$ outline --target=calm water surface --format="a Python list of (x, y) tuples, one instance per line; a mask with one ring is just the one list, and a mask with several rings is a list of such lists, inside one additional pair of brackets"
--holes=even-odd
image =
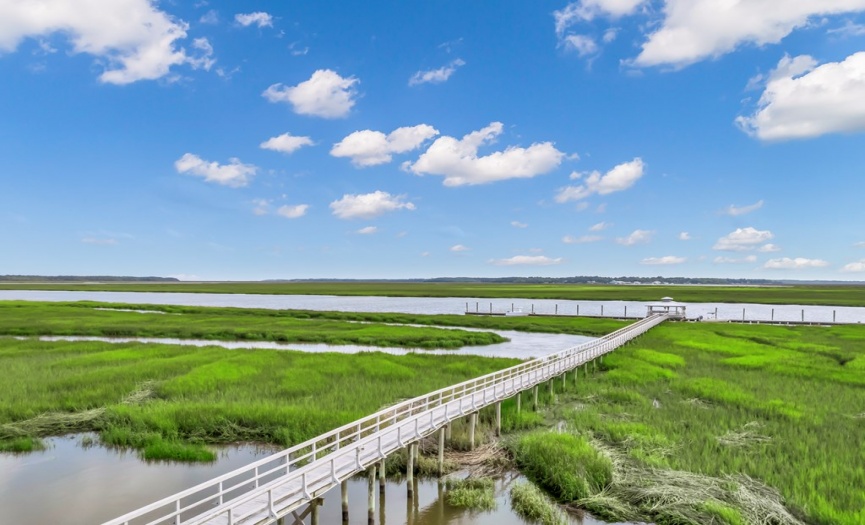
[[(221, 447), (218, 461), (211, 464), (149, 463), (139, 460), (135, 453), (120, 451), (99, 446), (81, 447), (82, 438), (94, 436), (87, 434), (47, 439), (48, 450), (24, 455), (0, 455), (0, 523), (11, 525), (50, 524), (75, 525), (91, 525), (98, 524), (222, 474), (226, 473), (275, 452), (273, 448), (249, 445)], [(407, 502), (405, 482), (389, 481), (382, 500), (376, 484), (377, 523), (397, 525), (516, 525), (526, 523), (511, 512), (507, 491), (515, 476), (508, 476), (497, 482), (497, 509), (490, 512), (469, 512), (446, 505), (436, 481), (417, 481), (416, 498), (412, 505)], [(367, 480), (358, 478), (349, 481), (350, 523), (367, 524)], [(325, 495), (320, 517), (323, 524), (341, 524), (340, 491), (335, 489)], [(570, 520), (572, 525), (597, 525), (603, 522), (587, 518)]]
[[(0, 300), (69, 301), (82, 300), (139, 304), (163, 304), (193, 306), (213, 306), (282, 309), (298, 309), (364, 312), (393, 312), (417, 314), (461, 314), (468, 310), (504, 312), (510, 310), (512, 305), (526, 312), (567, 314), (602, 315), (621, 317), (627, 312), (628, 317), (644, 317), (646, 309), (645, 302), (623, 301), (581, 301), (529, 299), (434, 298), (390, 297), (354, 297), (298, 295), (215, 294), (130, 292), (25, 291), (13, 290), (1, 290)], [(714, 317), (716, 307), (720, 320), (762, 320), (801, 321), (803, 309), (805, 322), (832, 322), (833, 316), (837, 322), (852, 323), (865, 323), (865, 308), (859, 307), (745, 304), (718, 303), (687, 303), (688, 317)]]

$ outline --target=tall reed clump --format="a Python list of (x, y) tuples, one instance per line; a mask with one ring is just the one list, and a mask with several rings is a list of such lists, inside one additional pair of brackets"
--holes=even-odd
[(458, 479), (448, 478), (446, 482), (446, 500), (448, 504), (452, 506), (466, 508), (472, 510), (484, 510), (488, 511), (496, 508), (495, 496), (494, 493), (495, 484), (493, 480), (489, 478), (479, 477), (471, 477), (463, 479)]
[(598, 453), (585, 438), (569, 433), (536, 431), (521, 437), (512, 443), (511, 449), (517, 464), (525, 475), (545, 489), (557, 499), (564, 502), (570, 502), (596, 494), (609, 485), (612, 480), (612, 465), (609, 459)]
[(512, 486), (509, 492), (512, 510), (525, 520), (542, 525), (567, 525), (568, 521), (566, 516), (540, 489), (530, 482), (521, 482)]

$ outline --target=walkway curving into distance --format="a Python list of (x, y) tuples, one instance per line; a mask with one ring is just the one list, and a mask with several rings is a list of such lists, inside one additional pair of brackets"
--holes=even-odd
[(600, 338), (563, 351), (455, 385), (397, 404), (224, 475), (141, 508), (108, 522), (103, 525), (262, 525), (276, 523), (303, 523), (302, 518), (312, 513), (312, 524), (317, 523), (317, 498), (353, 475), (370, 469), (370, 504), (374, 506), (373, 481), (375, 467), (389, 455), (439, 431), (440, 459), (447, 424), (468, 415), (474, 424), (479, 409), (496, 405), (499, 425), (501, 401), (559, 376), (612, 351), (666, 320), (668, 316), (658, 313)]

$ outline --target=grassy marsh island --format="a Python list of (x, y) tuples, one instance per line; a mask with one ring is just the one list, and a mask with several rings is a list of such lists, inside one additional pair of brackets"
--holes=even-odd
[(0, 290), (44, 290), (146, 292), (221, 293), (410, 297), (520, 298), (533, 299), (654, 301), (664, 296), (671, 296), (680, 301), (698, 302), (788, 304), (842, 306), (865, 306), (865, 293), (862, 286), (821, 284), (807, 285), (752, 286), (662, 285), (554, 284), (480, 283), (476, 282), (401, 282), (328, 281), (324, 282), (182, 282), (160, 283), (143, 282), (121, 283), (22, 283), (0, 282)]

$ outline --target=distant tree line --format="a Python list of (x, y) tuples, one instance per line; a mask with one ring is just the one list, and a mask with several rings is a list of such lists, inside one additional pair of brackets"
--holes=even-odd
[(102, 282), (179, 282), (177, 278), (148, 276), (144, 277), (126, 276), (49, 276), (23, 275), (0, 275), (0, 282)]

